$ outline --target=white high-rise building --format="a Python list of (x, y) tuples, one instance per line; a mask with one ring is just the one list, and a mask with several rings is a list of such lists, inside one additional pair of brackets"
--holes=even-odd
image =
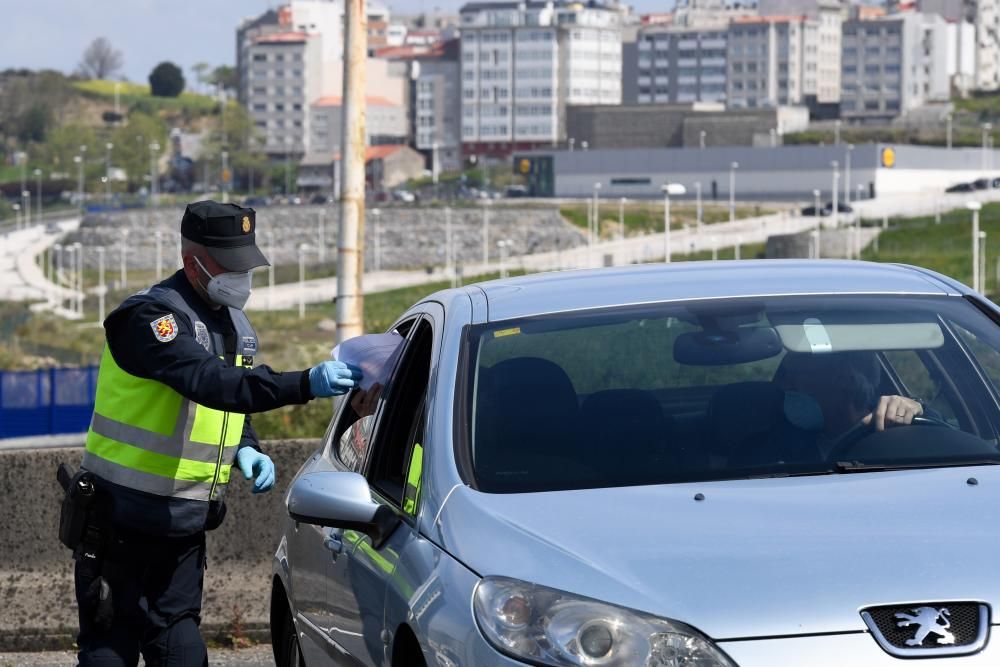
[[(973, 25), (974, 41), (972, 49), (973, 66), (972, 87), (981, 90), (1000, 90), (1000, 0), (919, 0), (918, 7), (921, 12), (939, 14), (950, 23), (968, 22)], [(966, 51), (963, 36), (965, 31), (960, 31), (957, 37), (956, 51), (962, 53)], [(960, 75), (963, 71), (963, 66), (956, 69)]]
[(815, 55), (807, 51), (810, 34), (814, 38), (818, 31), (817, 22), (808, 20), (801, 16), (764, 16), (736, 20), (730, 23), (728, 45), (728, 83), (727, 102), (730, 107), (758, 107), (796, 105), (803, 103), (805, 74), (815, 62)]
[(513, 150), (556, 143), (564, 137), (563, 109), (568, 105), (620, 104), (622, 97), (622, 10), (617, 6), (559, 0), (546, 2), (528, 1), (472, 2), (461, 8), (462, 130), (463, 153), (505, 155)]
[(843, 0), (760, 0), (758, 8), (760, 16), (777, 17), (804, 17), (811, 22), (805, 26), (804, 43), (804, 65), (802, 86), (803, 96), (815, 96), (818, 103), (836, 103), (840, 98), (841, 25), (844, 19), (845, 7)]

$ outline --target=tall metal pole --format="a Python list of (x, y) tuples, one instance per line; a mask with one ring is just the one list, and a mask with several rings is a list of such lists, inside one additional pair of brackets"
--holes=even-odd
[(488, 209), (489, 200), (483, 200), (482, 222), (483, 260), (484, 267), (488, 267), (489, 259), (489, 207)]
[(105, 247), (102, 246), (97, 248), (98, 258), (98, 286), (97, 290), (98, 298), (98, 322), (103, 322), (105, 318), (105, 296), (106, 292), (105, 273)]
[(106, 202), (110, 203), (111, 197), (111, 152), (113, 148), (113, 143), (109, 142), (106, 145), (106, 165), (105, 182), (106, 186), (105, 190)]
[(729, 202), (730, 214), (729, 219), (732, 224), (735, 220), (735, 172), (739, 165), (737, 162), (732, 162), (730, 170), (729, 193)]
[(664, 187), (664, 247), (665, 263), (670, 263), (671, 259), (671, 234), (670, 197), (665, 185)]
[(81, 155), (74, 156), (74, 161), (77, 165), (78, 169), (78, 192), (79, 206), (81, 213), (84, 211), (83, 183), (84, 179), (83, 172), (83, 159)]
[(980, 292), (979, 257), (979, 214), (980, 208), (978, 205), (972, 209), (973, 213), (972, 248), (973, 282), (973, 289)]
[(320, 264), (325, 263), (325, 215), (326, 211), (321, 207), (318, 212), (317, 225), (318, 260)]
[(854, 147), (853, 143), (848, 143), (846, 147), (844, 187), (844, 203), (849, 205), (851, 198), (851, 157)]
[(122, 230), (120, 260), (120, 289), (124, 289), (127, 284), (127, 242), (129, 233), (129, 229)]
[(701, 181), (695, 182), (696, 196), (696, 229), (699, 235), (700, 236), (703, 219), (702, 198), (701, 187)]
[(42, 200), (41, 179), (42, 173), (41, 169), (36, 168), (33, 173), (36, 177), (36, 195), (37, 217), (37, 222), (41, 223), (42, 213)]
[(299, 287), (298, 291), (299, 301), (299, 319), (303, 319), (305, 312), (305, 253), (307, 248), (307, 244), (300, 244), (298, 248), (299, 280)]
[(984, 171), (987, 169), (987, 134), (991, 131), (992, 127), (991, 123), (984, 123), (982, 126), (982, 138), (981, 161), (981, 170)]
[(157, 202), (159, 185), (158, 187), (158, 176), (156, 166), (156, 155), (160, 148), (159, 144), (156, 142), (149, 143), (150, 157), (150, 202), (155, 206)]
[(946, 117), (946, 146), (948, 150), (952, 149), (953, 143), (953, 138), (952, 134), (953, 130), (953, 118), (951, 113), (948, 113)]
[(619, 202), (619, 232), (618, 237), (619, 241), (623, 240), (625, 235), (625, 224), (624, 213), (626, 198), (622, 197)]
[(815, 258), (817, 259), (821, 258), (821, 211), (821, 192), (818, 188), (813, 190), (814, 200), (814, 215), (816, 227), (814, 232), (815, 236)]
[(367, 43), (367, 0), (345, 0), (345, 27), (343, 117), (341, 146), (343, 159), (338, 257), (336, 316), (337, 326), (335, 339), (339, 342), (363, 333), (363, 301), (362, 288), (364, 237), (365, 175), (365, 106)]
[(834, 229), (839, 227), (838, 185), (840, 175), (839, 172), (839, 162), (835, 160), (831, 162), (832, 172), (832, 216)]
[(444, 211), (445, 215), (445, 271), (454, 286), (454, 272), (452, 252), (452, 219), (451, 217), (452, 211), (450, 207), (445, 207)]

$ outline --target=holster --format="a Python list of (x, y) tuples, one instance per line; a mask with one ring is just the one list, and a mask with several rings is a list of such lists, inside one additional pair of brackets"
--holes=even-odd
[(113, 537), (110, 519), (110, 499), (96, 486), (92, 473), (82, 470), (72, 475), (67, 464), (61, 464), (57, 471), (57, 478), (65, 493), (61, 507), (59, 538), (62, 543), (73, 551), (73, 556), (81, 568), (91, 573), (93, 580), (87, 593), (87, 604), (94, 620), (99, 628), (107, 630), (113, 621), (111, 589), (108, 581), (104, 574)]

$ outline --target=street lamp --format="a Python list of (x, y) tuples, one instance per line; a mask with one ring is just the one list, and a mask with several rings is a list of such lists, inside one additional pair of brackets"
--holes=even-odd
[(838, 191), (838, 185), (840, 176), (839, 169), (839, 162), (835, 160), (831, 161), (832, 175), (832, 216), (834, 228), (839, 227), (839, 214)]
[(992, 124), (988, 122), (982, 124), (982, 145), (981, 164), (981, 168), (984, 172), (987, 168), (988, 135), (992, 128)]
[(16, 229), (20, 230), (22, 228), (21, 221), (21, 215), (20, 211), (21, 207), (19, 203), (12, 204), (12, 208), (15, 213), (15, 221)]
[(705, 130), (700, 130), (699, 135), (699, 146), (701, 150), (705, 149), (706, 145), (706, 136), (707, 134)]
[(851, 187), (851, 158), (854, 147), (853, 143), (848, 143), (846, 147), (845, 164), (844, 191), (844, 203), (850, 205)]
[(375, 226), (374, 243), (374, 265), (375, 271), (381, 271), (381, 227), (380, 223), (381, 213), (380, 209), (374, 208), (372, 212), (374, 219)]
[(980, 247), (980, 261), (981, 291), (985, 293), (986, 289), (987, 276), (986, 269), (986, 247), (987, 231), (979, 231)]
[(835, 134), (835, 142), (834, 140), (835, 145), (839, 145), (840, 143), (841, 120), (837, 118), (834, 122)]
[(593, 185), (593, 204), (592, 202), (593, 212), (590, 231), (591, 239), (591, 246), (599, 239), (599, 221), (600, 217), (599, 210), (599, 191), (602, 186), (601, 182), (595, 182)]
[(581, 143), (581, 147), (583, 151), (587, 151), (589, 145), (587, 141), (585, 140), (584, 139)]
[(303, 243), (298, 246), (299, 280), (299, 319), (303, 319), (305, 312), (305, 256), (308, 246)]
[(700, 238), (701, 229), (703, 220), (702, 197), (701, 182), (697, 180), (694, 184), (696, 192), (696, 230)]
[(511, 247), (512, 241), (508, 239), (497, 241), (497, 245), (499, 249), (499, 259), (500, 265), (499, 269), (500, 277), (504, 278), (508, 277), (506, 263), (510, 245)]
[(946, 146), (948, 150), (952, 149), (953, 141), (952, 135), (953, 129), (953, 116), (950, 111), (946, 116)]
[(573, 137), (569, 137), (568, 140), (568, 147), (570, 152), (573, 152), (575, 143), (575, 138)]
[(619, 241), (623, 240), (625, 235), (625, 223), (624, 214), (626, 201), (626, 197), (621, 197), (619, 203), (619, 233), (618, 235)]
[(83, 159), (81, 155), (76, 155), (73, 159), (77, 165), (78, 171), (78, 193), (79, 205), (82, 212), (84, 208), (83, 183), (84, 178), (83, 175)]
[(966, 204), (966, 208), (972, 211), (972, 254), (973, 276), (973, 290), (978, 292), (980, 291), (979, 256), (979, 247), (980, 243), (979, 228), (979, 214), (982, 207), (981, 203), (977, 201), (971, 201)]
[(111, 152), (113, 148), (113, 143), (109, 142), (106, 145), (106, 172), (105, 176), (106, 194), (106, 201), (110, 203), (111, 197)]
[(444, 209), (445, 217), (445, 270), (451, 281), (454, 287), (454, 275), (452, 249), (452, 213), (451, 208), (446, 206)]
[(320, 208), (318, 212), (317, 221), (317, 234), (318, 262), (322, 265), (325, 261), (325, 214), (326, 212), (324, 208)]
[(729, 202), (730, 214), (729, 219), (732, 224), (735, 220), (735, 173), (739, 166), (738, 162), (733, 161), (730, 166), (729, 191)]
[(775, 128), (769, 128), (770, 145), (773, 149), (777, 146), (776, 135), (777, 137), (777, 132)]
[(483, 254), (483, 263), (484, 267), (488, 267), (489, 261), (489, 253), (488, 249), (489, 237), (489, 200), (483, 200), (482, 223), (482, 232)]
[(31, 204), (30, 203), (31, 195), (29, 190), (25, 189), (21, 192), (22, 200), (22, 208), (24, 212), (24, 223), (26, 228), (30, 223)]
[(670, 263), (671, 259), (671, 230), (670, 207), (670, 196), (680, 196), (686, 193), (686, 189), (682, 184), (676, 183), (669, 183), (662, 186), (662, 190), (664, 195), (664, 247), (665, 263)]
[(40, 224), (42, 216), (42, 198), (41, 183), (42, 169), (36, 168), (33, 172), (36, 178), (36, 192), (37, 222)]

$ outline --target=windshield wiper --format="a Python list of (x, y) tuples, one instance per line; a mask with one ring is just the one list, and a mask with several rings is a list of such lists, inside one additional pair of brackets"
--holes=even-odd
[(858, 461), (840, 461), (835, 464), (835, 471), (839, 473), (857, 473), (908, 470), (974, 466), (1000, 465), (1000, 460), (992, 459), (967, 459), (967, 460), (889, 464), (871, 464)]

